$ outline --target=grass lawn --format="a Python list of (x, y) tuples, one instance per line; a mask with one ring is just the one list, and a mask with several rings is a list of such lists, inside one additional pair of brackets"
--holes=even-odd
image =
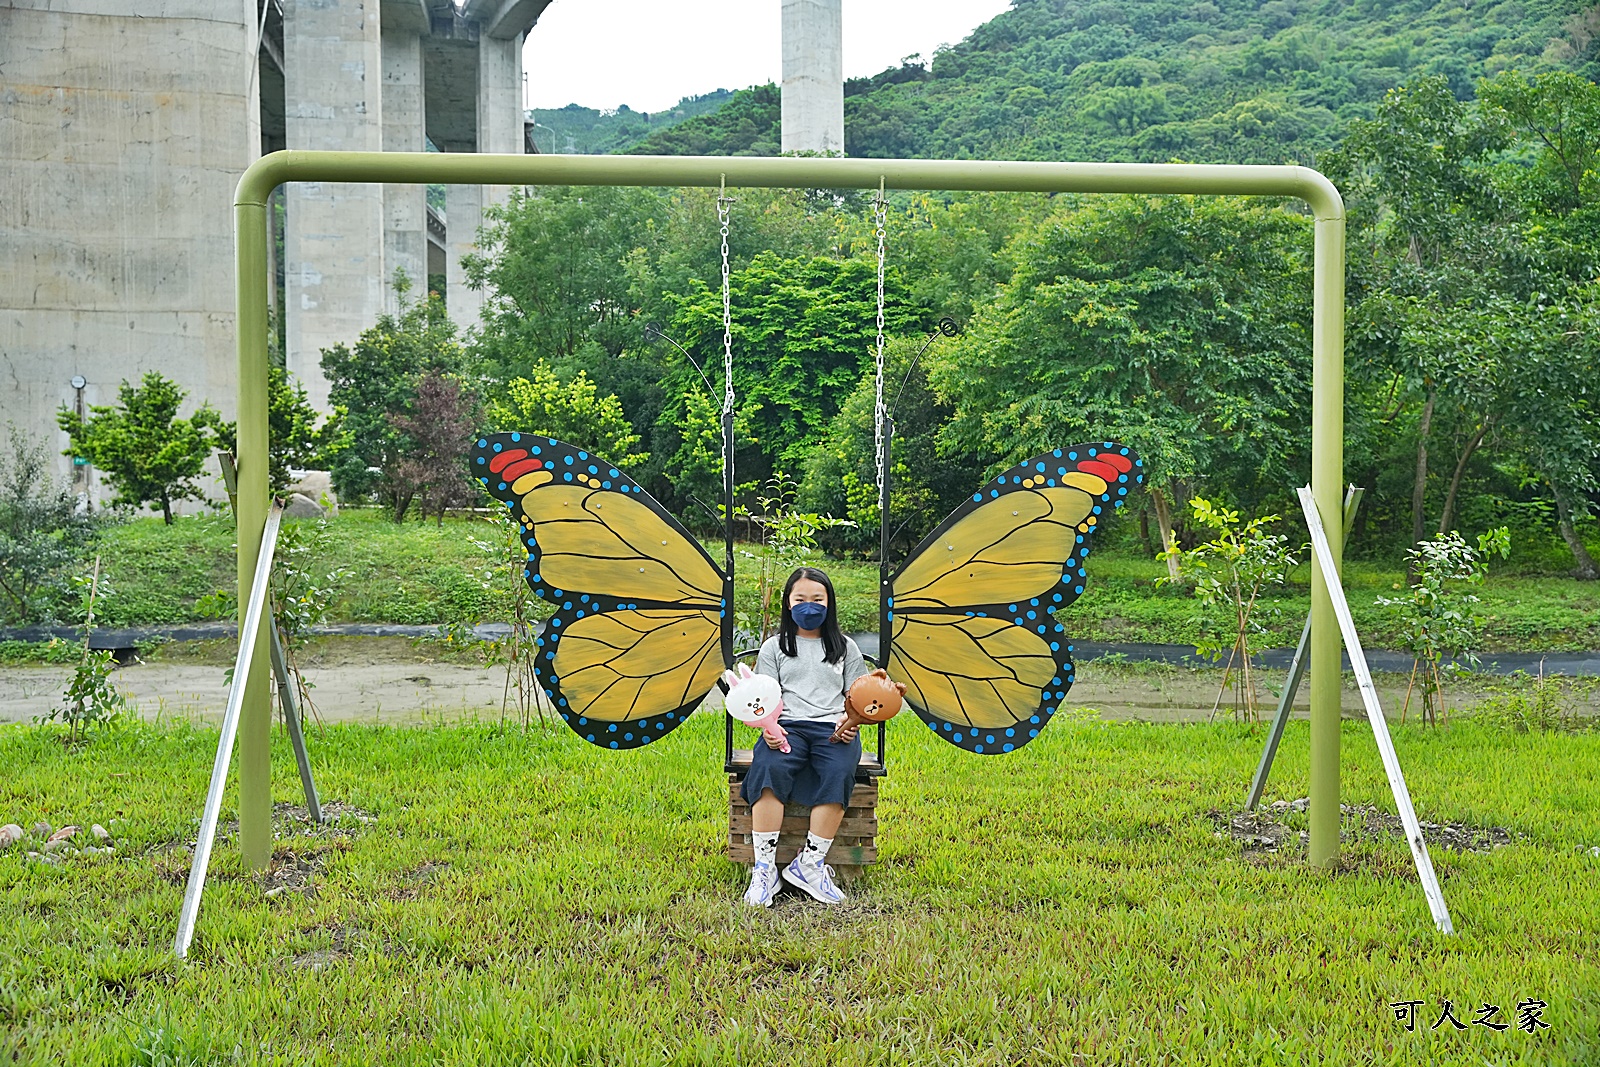
[[(1396, 727), (1396, 743), (1422, 819), (1507, 827), (1516, 841), (1491, 853), (1432, 853), (1459, 935), (1436, 934), (1403, 843), (1385, 838), (1351, 841), (1339, 871), (1310, 870), (1295, 853), (1250, 852), (1219, 830), (1242, 803), (1261, 735), (1231, 723), (1183, 727), (1058, 721), (1038, 741), (1008, 758), (976, 758), (935, 742), (908, 717), (895, 724), (879, 834), (882, 857), (837, 911), (786, 898), (771, 912), (751, 912), (738, 901), (744, 874), (720, 855), (726, 830), (718, 718), (703, 714), (651, 749), (618, 755), (590, 748), (559, 727), (523, 732), (476, 724), (423, 729), (336, 726), (310, 739), (323, 797), (373, 815), (313, 835), (285, 820), (271, 882), (292, 886), (268, 899), (227, 842), (217, 851), (190, 962), (170, 955), (191, 840), (206, 785), (216, 734), (181, 724), (122, 728), (71, 752), (56, 732), (33, 727), (0, 728), (0, 821), (112, 824), (116, 855), (71, 855), (54, 864), (0, 852), (0, 1062), (114, 1064), (314, 1063), (1597, 1064), (1600, 1050), (1600, 735), (1506, 734), (1463, 721), (1439, 730)], [(1363, 723), (1345, 724), (1345, 800), (1391, 807), (1376, 750)], [(1305, 795), (1306, 728), (1291, 724), (1267, 799)], [(1486, 1001), (1509, 1023), (1526, 999), (1547, 1002), (1538, 1034), (1470, 1025)], [(274, 732), (276, 798), (296, 800), (289, 746)], [(1416, 1032), (1406, 1033), (1389, 1004), (1421, 999)], [(1430, 1029), (1448, 998), (1467, 1030)]]
[[(396, 525), (375, 509), (348, 510), (329, 523), (327, 549), (313, 557), (315, 568), (344, 568), (328, 620), (432, 624), (507, 620), (510, 567), (503, 567), (486, 589), (483, 575), (492, 560), (468, 538), (493, 540), (493, 526), (481, 519), (451, 518), (439, 527), (431, 522)], [(105, 625), (185, 622), (206, 617), (196, 604), (207, 594), (234, 586), (234, 528), (229, 517), (185, 517), (169, 528), (156, 519), (139, 519), (111, 529), (105, 541), (105, 569), (114, 592), (96, 610)], [(1153, 584), (1164, 571), (1126, 532), (1088, 557), (1090, 580), (1081, 599), (1062, 617), (1070, 635), (1079, 640), (1193, 643), (1202, 635), (1197, 603), (1182, 591)], [(1481, 592), (1486, 622), (1482, 652), (1600, 650), (1600, 584), (1550, 576), (1551, 560), (1530, 554), (1495, 569)], [(1370, 647), (1396, 647), (1399, 638), (1396, 612), (1375, 605), (1376, 596), (1396, 594), (1404, 574), (1394, 567), (1357, 561), (1347, 567), (1347, 590), (1356, 620)], [(854, 632), (877, 631), (877, 567), (860, 561), (821, 560), (839, 591), (842, 622)], [(1309, 608), (1309, 564), (1299, 567), (1280, 596), (1265, 598), (1260, 618), (1273, 630), (1272, 644), (1292, 647)], [(737, 586), (738, 610), (754, 612), (756, 595), (751, 567)]]

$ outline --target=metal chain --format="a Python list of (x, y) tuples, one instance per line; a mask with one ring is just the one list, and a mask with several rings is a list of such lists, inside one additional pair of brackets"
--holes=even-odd
[(725, 188), (716, 201), (721, 239), (721, 272), (723, 317), (724, 371), (725, 387), (723, 413), (734, 411), (733, 363), (731, 333), (730, 257), (729, 253), (730, 213), (729, 206), (734, 200), (725, 196)]
[(877, 245), (876, 366), (874, 419), (875, 425), (875, 455), (877, 486), (881, 495), (885, 482), (885, 439), (887, 416), (884, 399), (885, 365), (885, 254), (887, 205), (881, 185), (874, 207)]

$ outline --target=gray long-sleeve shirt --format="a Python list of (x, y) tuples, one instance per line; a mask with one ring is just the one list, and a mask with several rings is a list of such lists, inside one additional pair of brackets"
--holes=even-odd
[(776, 679), (780, 684), (784, 708), (780, 720), (819, 721), (833, 722), (844, 712), (844, 695), (853, 683), (869, 672), (858, 646), (847, 636), (845, 653), (838, 663), (830, 664), (825, 661), (824, 642), (819, 638), (796, 636), (796, 656), (791, 657), (780, 652), (777, 635), (770, 638), (760, 647), (755, 666), (756, 672)]

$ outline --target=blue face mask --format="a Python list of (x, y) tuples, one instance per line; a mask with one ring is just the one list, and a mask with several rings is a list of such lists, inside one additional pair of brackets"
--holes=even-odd
[(799, 629), (803, 630), (812, 631), (819, 629), (827, 617), (827, 607), (824, 603), (804, 602), (790, 607), (790, 614)]

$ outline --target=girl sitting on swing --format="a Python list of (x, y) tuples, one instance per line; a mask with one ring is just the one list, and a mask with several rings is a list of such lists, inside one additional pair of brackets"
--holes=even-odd
[(859, 649), (839, 628), (834, 587), (823, 570), (800, 566), (785, 583), (779, 632), (762, 643), (754, 671), (779, 681), (784, 709), (779, 721), (786, 732), (790, 751), (785, 753), (772, 741), (754, 746), (751, 767), (743, 782), (742, 797), (751, 806), (754, 867), (744, 901), (751, 906), (771, 907), (780, 881), (774, 858), (786, 802), (811, 807), (807, 843), (781, 873), (781, 879), (826, 904), (841, 904), (846, 898), (832, 882), (833, 869), (824, 863), (851, 795), (862, 749), (856, 726), (843, 731), (844, 744), (830, 739), (844, 714), (846, 692), (869, 670)]

